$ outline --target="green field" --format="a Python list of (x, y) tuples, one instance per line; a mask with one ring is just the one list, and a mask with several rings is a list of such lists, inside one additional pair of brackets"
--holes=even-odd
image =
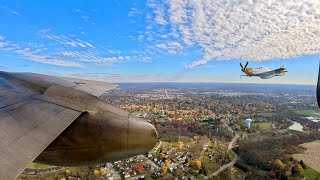
[(29, 164), (27, 168), (38, 169), (44, 169), (54, 167), (54, 166), (44, 164), (36, 163), (32, 163), (30, 164)]
[(220, 165), (216, 163), (211, 160), (206, 156), (203, 156), (203, 158), (201, 160), (202, 163), (205, 164), (206, 167), (208, 172), (207, 173), (207, 174), (211, 174), (218, 170), (220, 167)]
[(289, 129), (287, 130), (288, 134), (292, 135), (293, 134), (297, 134), (304, 133), (299, 131)]
[(301, 116), (306, 117), (310, 116), (315, 117), (316, 117), (320, 118), (320, 110), (298, 110), (293, 112), (295, 112), (295, 113)]
[[(251, 127), (255, 127), (255, 128), (259, 127), (261, 131), (262, 130), (270, 130), (272, 127), (272, 123), (270, 122), (266, 122), (254, 121), (254, 119), (251, 123)], [(241, 125), (245, 125), (245, 120), (241, 120)]]
[(270, 130), (272, 127), (271, 122), (254, 122), (250, 125), (253, 127), (258, 128), (258, 126), (260, 130)]
[(307, 180), (311, 180), (320, 179), (320, 173), (309, 167), (308, 166), (306, 170), (305, 168), (304, 175), (305, 176)]

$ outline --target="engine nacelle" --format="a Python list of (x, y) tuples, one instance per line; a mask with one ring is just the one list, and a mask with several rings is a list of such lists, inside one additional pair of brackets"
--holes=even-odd
[(41, 153), (35, 161), (47, 164), (62, 166), (78, 166), (92, 164), (99, 164), (118, 160), (136, 155), (146, 153), (154, 147), (157, 141), (157, 132), (153, 125), (125, 111), (113, 106), (98, 98), (74, 89), (61, 86), (51, 86), (40, 98), (49, 101), (53, 101), (50, 97), (54, 97), (54, 103), (76, 109), (82, 109), (83, 113), (68, 127)]

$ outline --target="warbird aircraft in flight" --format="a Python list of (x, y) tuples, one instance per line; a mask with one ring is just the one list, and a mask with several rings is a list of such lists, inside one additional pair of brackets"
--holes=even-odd
[(247, 75), (240, 75), (240, 77), (243, 76), (249, 76), (247, 77), (255, 76), (259, 77), (263, 79), (267, 79), (271, 78), (275, 76), (284, 76), (286, 71), (285, 72), (286, 68), (283, 66), (281, 66), (281, 67), (277, 69), (271, 70), (265, 67), (253, 68), (247, 68), (248, 64), (248, 61), (244, 67), (243, 67), (241, 63), (240, 62), (241, 71)]
[(68, 78), (63, 78), (31, 73), (10, 73), (0, 71), (0, 171), (1, 179), (15, 179), (31, 161), (54, 165), (63, 166), (80, 166), (114, 161), (144, 153), (152, 149), (157, 141), (157, 131), (153, 126), (145, 121), (98, 98), (105, 91), (116, 87), (116, 85), (108, 83)]

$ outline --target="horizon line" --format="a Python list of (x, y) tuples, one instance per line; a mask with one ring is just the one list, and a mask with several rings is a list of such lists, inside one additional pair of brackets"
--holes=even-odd
[(112, 83), (133, 83), (131, 84), (136, 83), (200, 83), (198, 84), (203, 83), (215, 83), (219, 84), (217, 83), (226, 84), (250, 84), (255, 85), (253, 84), (260, 85), (296, 85), (313, 86), (317, 86), (317, 84), (295, 84), (291, 83), (293, 84), (287, 83), (282, 84), (280, 83), (256, 83), (244, 82), (246, 83), (242, 82), (243, 83), (239, 82), (184, 82), (178, 81), (174, 82), (168, 81), (155, 82), (150, 81), (146, 82), (109, 82)]

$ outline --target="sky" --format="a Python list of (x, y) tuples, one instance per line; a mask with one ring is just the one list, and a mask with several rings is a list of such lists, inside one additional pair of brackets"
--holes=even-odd
[[(58, 0), (52, 1), (0, 0), (0, 70), (16, 72), (30, 72), (61, 76), (73, 77), (111, 82), (228, 82), (243, 83), (316, 84), (320, 55), (320, 1), (311, 1), (305, 2), (293, 0), (182, 0), (149, 0), (143, 1), (125, 0), (92, 1), (70, 0), (66, 1)], [(250, 68), (264, 66), (270, 69), (277, 68), (284, 65), (288, 71), (285, 76), (272, 78), (267, 80), (254, 77), (244, 77), (240, 78), (241, 70), (239, 63), (245, 64), (248, 60)]]

